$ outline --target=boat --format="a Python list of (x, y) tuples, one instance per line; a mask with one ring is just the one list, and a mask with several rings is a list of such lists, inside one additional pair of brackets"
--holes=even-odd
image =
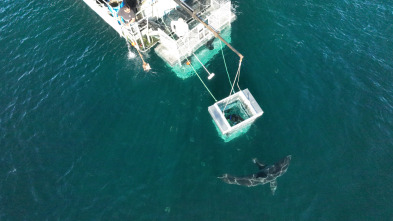
[[(205, 26), (188, 14), (179, 4), (179, 3), (197, 16), (217, 32), (219, 32), (230, 25), (236, 18), (235, 14), (231, 11), (231, 1), (227, 0), (193, 0), (189, 1), (159, 0), (133, 0), (131, 4), (137, 18), (135, 22), (129, 26), (122, 25), (118, 20), (117, 11), (126, 4), (132, 1), (120, 0), (82, 0), (128, 42), (135, 45), (136, 49), (140, 52), (146, 52), (155, 46), (154, 51), (168, 64), (172, 67), (178, 65), (183, 67), (186, 62), (187, 58), (191, 57), (200, 47), (206, 45), (215, 35)], [(188, 28), (188, 32), (182, 36), (178, 35), (181, 30), (173, 30), (175, 23), (184, 24)]]
[[(224, 138), (228, 138), (237, 132), (249, 127), (255, 120), (264, 113), (248, 89), (242, 90), (237, 84), (239, 91), (235, 92), (235, 83), (239, 80), (241, 64), (244, 57), (230, 44), (230, 27), (232, 22), (237, 19), (230, 0), (82, 0), (107, 23), (138, 52), (143, 64), (143, 70), (148, 71), (152, 68), (145, 60), (143, 54), (148, 53), (152, 50), (165, 61), (180, 78), (187, 78), (196, 74), (215, 101), (208, 109), (219, 132)], [(222, 45), (226, 46), (239, 56), (239, 66), (228, 97), (218, 101), (210, 91), (197, 72), (201, 70), (207, 73), (209, 81), (214, 77), (214, 73), (210, 73), (205, 65), (212, 56), (222, 51)], [(119, 10), (126, 5), (130, 6), (136, 17), (135, 21), (128, 25), (121, 21), (118, 15)], [(221, 45), (215, 51), (211, 45), (216, 41)], [(211, 52), (204, 54), (206, 50)]]

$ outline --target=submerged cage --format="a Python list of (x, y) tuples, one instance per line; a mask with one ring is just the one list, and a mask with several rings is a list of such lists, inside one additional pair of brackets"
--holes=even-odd
[(255, 120), (263, 114), (263, 111), (247, 88), (234, 94), (224, 99), (217, 102), (213, 105), (209, 106), (208, 110), (214, 121), (216, 125), (219, 129), (222, 134), (228, 136), (235, 132), (240, 130), (246, 127), (251, 125)]

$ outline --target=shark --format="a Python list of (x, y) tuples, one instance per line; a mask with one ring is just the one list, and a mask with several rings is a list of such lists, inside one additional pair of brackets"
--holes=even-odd
[(284, 174), (287, 170), (289, 166), (292, 156), (288, 155), (274, 164), (267, 167), (264, 163), (259, 162), (257, 158), (252, 159), (253, 163), (257, 165), (259, 169), (259, 172), (246, 176), (238, 177), (227, 174), (223, 174), (221, 177), (217, 177), (226, 183), (240, 185), (250, 187), (270, 183), (270, 188), (274, 196), (277, 187), (277, 183), (276, 179)]

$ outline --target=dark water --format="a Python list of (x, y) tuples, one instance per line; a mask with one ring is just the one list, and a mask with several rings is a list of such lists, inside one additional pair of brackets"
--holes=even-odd
[[(153, 72), (143, 73), (140, 59), (128, 59), (126, 42), (81, 1), (18, 1), (1, 0), (0, 8), (0, 220), (393, 220), (393, 60), (393, 2), (378, 0), (326, 1), (318, 0), (284, 1), (262, 0), (234, 1), (238, 18), (232, 25), (232, 44), (245, 55), (239, 86), (249, 88), (266, 113), (245, 134), (225, 144), (218, 135), (206, 108), (214, 102), (196, 77), (180, 80), (152, 51), (147, 59), (153, 68)], [(250, 188), (226, 184), (215, 178), (224, 173), (243, 175), (256, 171), (251, 159), (256, 157), (267, 163), (273, 163), (288, 154), (292, 154), (292, 161), (286, 174), (278, 179), (278, 188), (274, 197), (267, 185)], [(207, 68), (217, 76), (207, 84), (217, 98), (222, 99), (229, 94), (229, 86), (220, 56), (215, 56)], [(235, 72), (237, 58), (225, 47), (231, 74)]]

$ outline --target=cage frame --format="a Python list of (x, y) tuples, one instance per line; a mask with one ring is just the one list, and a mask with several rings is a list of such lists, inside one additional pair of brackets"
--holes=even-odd
[[(229, 96), (219, 101), (208, 107), (208, 110), (215, 123), (223, 135), (229, 135), (241, 129), (250, 125), (258, 118), (263, 115), (263, 111), (253, 96), (247, 88)], [(248, 114), (251, 114), (251, 116), (243, 121), (235, 125), (231, 126), (230, 125), (225, 117), (225, 116), (219, 105), (224, 104), (232, 102), (238, 100), (239, 100), (243, 106), (247, 109)]]

